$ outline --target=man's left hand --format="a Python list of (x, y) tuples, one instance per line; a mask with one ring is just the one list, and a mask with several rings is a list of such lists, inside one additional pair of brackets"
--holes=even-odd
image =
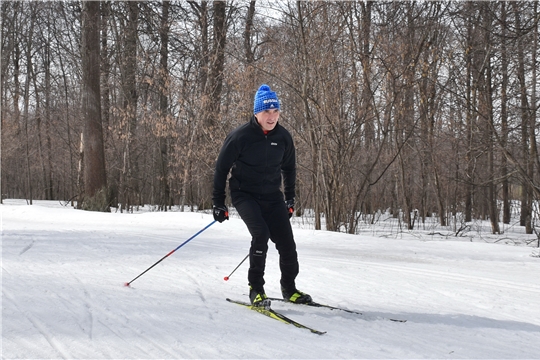
[(291, 218), (293, 216), (294, 212), (294, 199), (290, 199), (285, 201), (288, 210), (289, 218)]

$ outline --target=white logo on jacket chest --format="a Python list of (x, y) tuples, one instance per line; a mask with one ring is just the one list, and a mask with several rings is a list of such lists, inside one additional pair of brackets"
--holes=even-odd
[(277, 146), (278, 144), (274, 142), (271, 142), (270, 145), (273, 146)]

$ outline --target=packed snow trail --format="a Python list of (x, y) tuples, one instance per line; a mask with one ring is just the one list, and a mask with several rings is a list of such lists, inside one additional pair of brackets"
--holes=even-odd
[[(171, 212), (144, 212), (132, 214), (86, 212), (62, 206), (56, 202), (36, 202), (32, 207), (18, 200), (7, 200), (0, 207), (2, 218), (2, 359), (49, 358), (91, 359), (245, 358), (448, 358), (509, 359), (540, 358), (535, 346), (540, 336), (540, 286), (537, 280), (540, 269), (540, 259), (530, 257), (530, 247), (460, 241), (444, 238), (429, 241), (404, 233), (397, 239), (367, 235), (353, 235), (301, 229), (298, 223), (294, 224), (301, 269), (296, 285), (319, 302), (361, 311), (363, 316), (319, 308), (302, 307), (273, 303), (275, 309), (299, 322), (327, 331), (323, 337), (283, 324), (224, 301), (228, 297), (247, 300), (246, 263), (226, 282), (222, 279), (244, 258), (249, 246), (249, 235), (242, 221), (236, 218), (213, 226), (140, 278), (128, 288), (124, 284), (213, 220), (210, 214)], [(279, 296), (279, 272), (277, 252), (271, 247), (268, 257), (265, 288), (269, 296)], [(388, 318), (408, 319), (406, 323), (389, 322)], [(525, 236), (516, 232), (516, 239)]]

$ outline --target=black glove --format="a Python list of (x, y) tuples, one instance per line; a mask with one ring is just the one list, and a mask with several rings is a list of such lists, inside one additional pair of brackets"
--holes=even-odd
[(221, 223), (224, 221), (229, 219), (228, 212), (228, 208), (224, 205), (220, 205), (218, 206), (214, 205), (213, 208), (213, 216), (215, 220)]
[(289, 219), (291, 218), (294, 212), (294, 199), (290, 199), (285, 201), (288, 210), (289, 218)]

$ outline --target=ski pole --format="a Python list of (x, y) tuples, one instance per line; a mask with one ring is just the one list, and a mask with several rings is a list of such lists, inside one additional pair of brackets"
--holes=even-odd
[(171, 251), (147, 269), (132, 280), (129, 282), (127, 282), (123, 285), (129, 287), (132, 282), (133, 282), (147, 272), (176, 251), (190, 241), (208, 228), (216, 222), (216, 219), (209, 224), (181, 244), (173, 250)]
[(249, 256), (249, 252), (247, 256), (246, 254), (246, 256), (236, 267), (229, 275), (224, 277), (224, 280), (227, 281), (229, 280), (230, 276), (232, 276), (232, 275), (245, 261)]

